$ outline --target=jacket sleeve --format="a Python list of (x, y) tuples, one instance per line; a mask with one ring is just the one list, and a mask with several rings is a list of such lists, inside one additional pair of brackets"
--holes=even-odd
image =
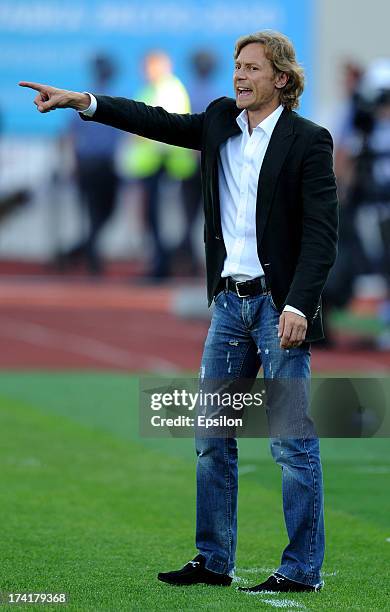
[(201, 150), (204, 113), (196, 114), (183, 114), (169, 113), (161, 107), (154, 107), (126, 98), (95, 95), (97, 102), (97, 108), (93, 117), (88, 117), (82, 114), (79, 115), (83, 120), (101, 123), (154, 140), (181, 147), (197, 150)]
[(302, 187), (302, 201), (303, 211), (301, 248), (293, 280), (285, 303), (293, 306), (302, 311), (310, 323), (317, 316), (322, 292), (330, 270), (335, 261), (337, 253), (338, 219), (338, 202), (335, 176), (333, 170), (333, 146), (332, 137), (326, 129), (322, 128), (315, 132), (306, 150), (303, 162)]

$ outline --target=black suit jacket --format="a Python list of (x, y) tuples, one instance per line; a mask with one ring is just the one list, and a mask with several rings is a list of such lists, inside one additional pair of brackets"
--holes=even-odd
[[(256, 222), (258, 255), (276, 306), (281, 312), (286, 303), (302, 311), (308, 319), (307, 341), (314, 341), (323, 337), (321, 314), (321, 294), (330, 269), (335, 260), (337, 249), (338, 205), (335, 178), (333, 171), (332, 139), (328, 131), (295, 113), (284, 109), (277, 123), (268, 146), (259, 177), (257, 196)], [(208, 301), (210, 306), (216, 291), (226, 255), (221, 226), (218, 180), (219, 146), (230, 137), (241, 133), (236, 118), (240, 112), (232, 98), (221, 98), (211, 103), (204, 113), (182, 115), (170, 113), (159, 107), (153, 107), (132, 100), (97, 95), (97, 110), (92, 120), (159, 141), (178, 146), (199, 150), (202, 154), (202, 177), (205, 219), (204, 235), (206, 255)]]

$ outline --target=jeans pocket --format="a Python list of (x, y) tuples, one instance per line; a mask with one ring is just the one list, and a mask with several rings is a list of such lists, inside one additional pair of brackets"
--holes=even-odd
[(214, 303), (217, 304), (217, 302), (219, 299), (221, 295), (225, 294), (225, 289), (223, 289), (217, 293), (214, 297)]
[(273, 300), (271, 292), (269, 292), (268, 295), (269, 301), (271, 306), (276, 312), (280, 314), (280, 313)]

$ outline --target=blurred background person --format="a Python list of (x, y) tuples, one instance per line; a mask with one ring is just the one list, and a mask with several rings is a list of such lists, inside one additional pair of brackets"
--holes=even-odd
[[(66, 270), (82, 263), (86, 265), (88, 273), (92, 275), (101, 275), (103, 271), (103, 263), (99, 248), (99, 241), (102, 231), (114, 212), (118, 194), (119, 180), (115, 170), (115, 156), (120, 136), (118, 131), (104, 125), (92, 125), (92, 122), (80, 122), (77, 116), (72, 121), (66, 138), (61, 140), (62, 146), (66, 142), (70, 144), (73, 151), (75, 166), (74, 176), (78, 190), (80, 207), (82, 219), (81, 226), (81, 236), (71, 248), (58, 254), (56, 262), (60, 270)], [(98, 54), (92, 59), (91, 64), (92, 79), (91, 90), (104, 94), (110, 95), (110, 86), (117, 72), (116, 64), (112, 58), (104, 54)]]
[(318, 345), (323, 348), (329, 347), (334, 344), (330, 322), (331, 315), (335, 309), (344, 309), (349, 303), (353, 294), (353, 283), (358, 273), (362, 268), (361, 258), (358, 254), (361, 250), (359, 240), (353, 222), (354, 212), (348, 196), (348, 191), (352, 177), (351, 152), (351, 144), (356, 136), (356, 130), (355, 119), (359, 95), (359, 88), (364, 71), (363, 67), (353, 60), (345, 60), (341, 66), (341, 86), (343, 94), (343, 99), (331, 113), (332, 134), (334, 138), (335, 148), (335, 168), (340, 206), (339, 213), (340, 217), (338, 255), (335, 265), (331, 271), (323, 293), (323, 301), (325, 337)]
[[(0, 225), (17, 211), (20, 207), (28, 202), (32, 195), (29, 190), (21, 186), (20, 188), (9, 190), (3, 190), (3, 187), (0, 182)], [(2, 119), (1, 110), (0, 113), (0, 135), (1, 137)]]
[[(146, 276), (157, 281), (169, 276), (171, 272), (171, 257), (162, 232), (160, 206), (164, 204), (161, 200), (163, 183), (167, 180), (182, 181), (194, 175), (196, 171), (196, 158), (194, 152), (148, 140), (138, 136), (130, 136), (123, 153), (122, 168), (129, 178), (137, 179), (141, 183), (145, 207), (145, 223), (152, 242), (152, 254), (151, 261)], [(184, 85), (173, 73), (172, 62), (168, 54), (160, 50), (151, 50), (145, 57), (143, 63), (144, 77), (147, 84), (135, 95), (135, 99), (153, 106), (160, 106), (170, 112), (187, 113), (191, 111), (189, 95)]]
[(345, 114), (337, 140), (336, 171), (342, 204), (341, 211), (339, 254), (336, 265), (329, 278), (324, 295), (327, 310), (346, 307), (354, 296), (355, 282), (358, 277), (364, 275), (379, 276), (383, 279), (386, 295), (385, 300), (379, 300), (379, 314), (386, 328), (376, 341), (377, 348), (390, 349), (390, 132), (390, 59), (379, 59), (374, 61), (363, 75), (355, 67), (353, 71), (350, 65), (346, 67), (349, 83), (354, 85), (350, 90), (349, 112)]
[(350, 189), (351, 204), (356, 209), (356, 228), (361, 241), (363, 253), (366, 260), (368, 273), (382, 276), (384, 280), (385, 296), (379, 303), (378, 313), (386, 328), (377, 339), (377, 349), (390, 350), (390, 58), (376, 59), (369, 67), (363, 81), (355, 118), (355, 124), (360, 137), (352, 154), (352, 177)]
[(342, 63), (341, 70), (341, 84), (344, 98), (334, 114), (335, 118), (333, 134), (335, 145), (335, 170), (338, 180), (338, 191), (343, 200), (345, 200), (344, 196), (351, 179), (350, 151), (350, 144), (356, 132), (355, 120), (359, 98), (359, 91), (364, 73), (364, 69), (357, 61), (351, 60), (347, 60)]
[[(200, 155), (196, 153), (197, 161), (195, 172), (182, 182), (182, 195), (184, 219), (184, 229), (181, 241), (177, 247), (175, 259), (181, 261), (181, 269), (188, 275), (199, 275), (201, 271), (194, 241), (194, 227), (201, 208), (202, 198)], [(188, 90), (190, 99), (192, 113), (202, 113), (212, 101), (219, 97), (215, 82), (215, 78), (218, 66), (215, 53), (207, 49), (199, 49), (192, 54), (189, 61), (190, 69), (190, 78)]]

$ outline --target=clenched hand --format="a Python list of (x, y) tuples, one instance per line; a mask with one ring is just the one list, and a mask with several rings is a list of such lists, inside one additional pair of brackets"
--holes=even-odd
[(292, 312), (284, 311), (280, 316), (278, 330), (278, 336), (280, 339), (280, 347), (284, 349), (292, 348), (300, 346), (305, 339), (307, 328), (307, 318)]
[(34, 103), (37, 107), (39, 112), (46, 113), (57, 109), (58, 108), (72, 108), (79, 111), (86, 110), (90, 104), (90, 96), (87, 94), (70, 91), (57, 88), (51, 86), (38, 83), (21, 81), (19, 84), (20, 86), (30, 88), (38, 92), (34, 100)]

